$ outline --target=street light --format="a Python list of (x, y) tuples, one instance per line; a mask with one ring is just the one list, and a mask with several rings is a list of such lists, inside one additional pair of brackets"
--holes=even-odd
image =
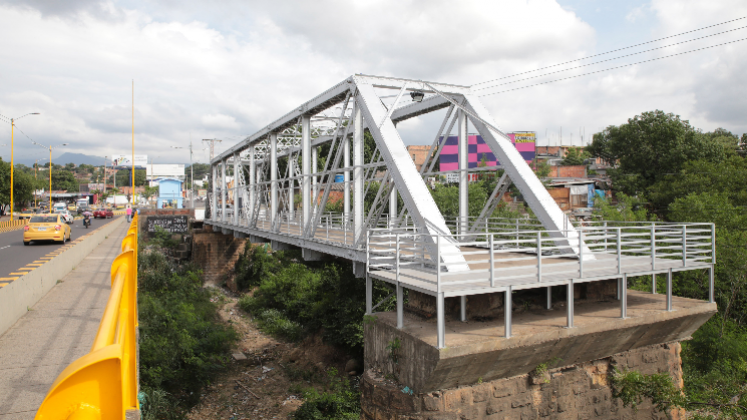
[(49, 208), (48, 210), (51, 214), (52, 210), (52, 150), (61, 147), (66, 146), (70, 143), (63, 143), (55, 146), (49, 145), (50, 146), (43, 145), (34, 141), (31, 142), (36, 145), (44, 148), (48, 148), (49, 152)]
[(11, 146), (11, 159), (10, 182), (10, 218), (11, 222), (13, 219), (14, 203), (14, 193), (13, 188), (14, 180), (13, 182), (14, 170), (14, 131), (15, 121), (29, 115), (39, 115), (39, 112), (31, 112), (16, 118), (10, 118), (3, 116), (5, 118), (10, 120), (12, 129)]

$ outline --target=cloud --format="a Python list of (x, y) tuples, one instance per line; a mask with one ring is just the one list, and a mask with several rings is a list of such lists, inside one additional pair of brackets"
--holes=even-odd
[[(426, 3), (414, 0), (283, 2), (264, 0), (217, 0), (209, 3), (193, 0), (158, 2), (77, 0), (68, 2), (0, 0), (0, 36), (14, 42), (1, 52), (0, 114), (14, 116), (37, 110), (43, 115), (18, 123), (25, 133), (44, 144), (69, 142), (69, 151), (102, 156), (125, 152), (129, 145), (132, 122), (131, 85), (135, 80), (135, 127), (138, 152), (183, 162), (187, 157), (169, 147), (195, 140), (215, 137), (227, 139), (217, 147), (221, 151), (355, 72), (465, 84), (470, 84), (594, 54), (599, 31), (553, 0), (461, 1), (432, 0)], [(482, 98), (498, 124), (508, 130), (558, 131), (577, 133), (585, 126), (587, 135), (609, 124), (619, 124), (635, 114), (657, 108), (678, 113), (709, 130), (723, 124), (734, 131), (747, 130), (739, 115), (745, 115), (744, 92), (739, 76), (745, 67), (744, 54), (737, 47), (652, 65), (641, 65), (590, 77)], [(656, 18), (651, 37), (662, 36), (725, 20), (719, 5), (656, 1), (645, 11)], [(399, 128), (406, 143), (431, 143), (440, 122), (437, 114), (402, 123)], [(18, 157), (34, 158), (39, 150), (20, 142)], [(734, 16), (747, 12), (739, 2), (730, 0)], [(10, 135), (10, 127), (0, 126), (0, 144)]]
[(649, 8), (647, 4), (645, 4), (634, 8), (626, 15), (625, 19), (629, 22), (634, 23), (638, 20), (644, 17), (647, 13)]

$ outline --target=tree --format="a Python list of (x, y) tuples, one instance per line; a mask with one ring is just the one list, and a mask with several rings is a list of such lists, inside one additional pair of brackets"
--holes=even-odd
[(591, 157), (589, 153), (580, 149), (581, 148), (572, 147), (567, 150), (566, 155), (561, 162), (561, 166), (570, 166), (583, 165), (585, 164), (585, 160)]
[[(126, 169), (121, 170), (117, 171), (116, 178), (117, 185), (122, 186), (130, 186), (131, 182), (131, 178), (130, 171)], [(146, 184), (146, 170), (135, 169), (135, 186), (142, 186)]]
[(73, 173), (63, 169), (58, 170), (52, 170), (52, 190), (61, 190), (71, 192), (79, 192), (79, 184)]
[[(33, 199), (33, 178), (23, 171), (16, 168), (13, 175), (14, 197), (14, 203), (16, 207), (22, 206)], [(0, 208), (5, 209), (10, 203), (10, 168), (11, 166), (9, 162), (4, 162), (0, 157)]]
[(632, 195), (643, 193), (649, 185), (656, 183), (668, 174), (679, 172), (686, 162), (694, 160), (704, 160), (712, 162), (722, 162), (726, 155), (723, 144), (715, 141), (692, 127), (687, 120), (681, 120), (679, 116), (657, 110), (650, 112), (645, 112), (628, 120), (626, 124), (608, 127), (603, 132), (595, 134), (591, 145), (586, 149), (592, 156), (602, 158), (609, 162), (616, 162), (617, 168), (607, 170), (617, 190)]

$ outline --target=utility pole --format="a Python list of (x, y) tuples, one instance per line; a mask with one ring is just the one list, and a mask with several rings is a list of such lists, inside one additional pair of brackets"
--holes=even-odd
[(191, 173), (190, 192), (190, 205), (193, 210), (194, 208), (194, 181), (193, 160), (193, 150), (192, 141), (190, 138), (190, 169)]
[(201, 141), (209, 143), (210, 153), (210, 160), (212, 161), (214, 158), (214, 147), (216, 142), (222, 142), (222, 140), (213, 138), (215, 139), (204, 139)]

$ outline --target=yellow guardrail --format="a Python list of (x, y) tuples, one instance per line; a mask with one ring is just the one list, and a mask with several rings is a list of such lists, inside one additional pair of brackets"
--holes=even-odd
[(20, 220), (15, 220), (11, 221), (9, 220), (0, 222), (0, 233), (2, 233), (20, 229), (27, 224), (29, 219), (24, 219)]
[(122, 251), (111, 265), (111, 292), (96, 336), (90, 352), (72, 363), (57, 377), (37, 412), (35, 420), (99, 420), (139, 418), (137, 344), (137, 247), (138, 218), (135, 214), (121, 247)]

